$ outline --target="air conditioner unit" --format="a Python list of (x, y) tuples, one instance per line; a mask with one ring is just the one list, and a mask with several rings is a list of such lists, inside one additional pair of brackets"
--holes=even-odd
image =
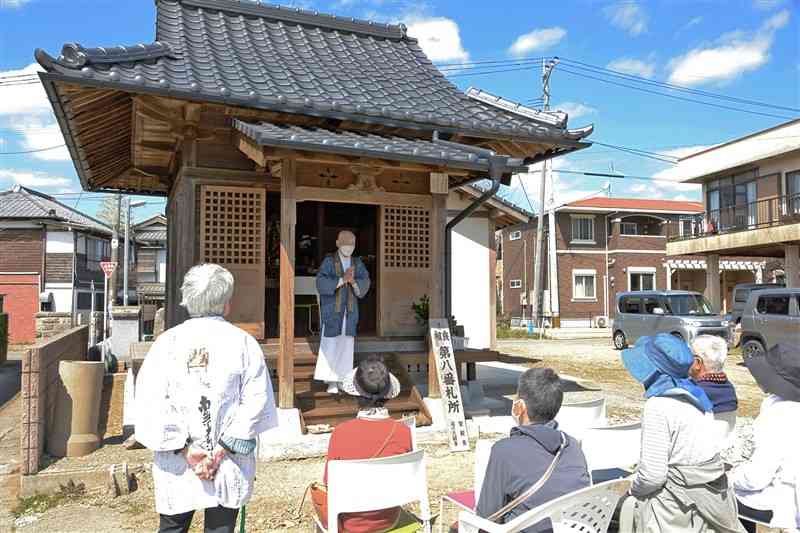
[(616, 259), (614, 258), (609, 258), (607, 262), (608, 266), (612, 266), (616, 263)]
[(594, 317), (593, 322), (594, 327), (601, 328), (605, 328), (609, 327), (609, 318), (606, 316), (601, 316), (603, 315)]

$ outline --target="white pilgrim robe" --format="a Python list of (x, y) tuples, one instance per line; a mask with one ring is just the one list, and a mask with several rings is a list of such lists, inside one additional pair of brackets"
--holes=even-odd
[[(320, 344), (314, 376), (315, 380), (330, 382), (341, 382), (345, 376), (353, 369), (355, 338), (345, 334), (348, 313), (344, 310), (341, 330), (341, 334), (335, 337), (325, 337), (324, 324), (321, 328)], [(344, 272), (352, 265), (352, 259), (338, 254)], [(359, 289), (355, 282), (352, 286), (354, 294), (359, 296)], [(340, 279), (338, 287), (344, 286), (344, 280)]]
[(136, 439), (154, 452), (153, 475), (157, 513), (173, 515), (216, 506), (239, 508), (247, 503), (252, 493), (255, 474), (255, 452), (247, 454), (226, 454), (214, 479), (209, 481), (200, 480), (189, 467), (183, 455), (174, 453), (185, 446), (187, 439), (211, 452), (222, 437), (249, 440), (278, 424), (271, 382), (261, 347), (253, 337), (220, 317), (192, 318), (159, 336), (148, 353), (137, 378), (136, 389)]

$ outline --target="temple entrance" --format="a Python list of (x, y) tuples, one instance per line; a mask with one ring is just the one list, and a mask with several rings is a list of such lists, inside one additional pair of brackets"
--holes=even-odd
[[(358, 303), (360, 315), (358, 330), (358, 336), (376, 335), (377, 330), (378, 290), (378, 207), (373, 205), (326, 202), (306, 201), (297, 204), (297, 220), (295, 232), (295, 337), (318, 336), (320, 329), (316, 285), (316, 277), (320, 264), (326, 255), (335, 252), (337, 234), (343, 230), (349, 230), (356, 234), (357, 240), (355, 255), (361, 258), (370, 275), (372, 287), (366, 297)], [(267, 212), (266, 251), (266, 292), (265, 319), (268, 337), (278, 337), (279, 272), (280, 211), (276, 209)], [(268, 205), (280, 205), (280, 194), (268, 194)]]

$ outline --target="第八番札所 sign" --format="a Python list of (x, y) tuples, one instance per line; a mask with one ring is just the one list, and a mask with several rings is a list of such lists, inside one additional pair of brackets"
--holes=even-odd
[(458, 368), (456, 364), (449, 324), (446, 319), (429, 319), (431, 349), (439, 384), (445, 420), (449, 436), (450, 450), (455, 451), (464, 451), (469, 449), (469, 439), (460, 389)]

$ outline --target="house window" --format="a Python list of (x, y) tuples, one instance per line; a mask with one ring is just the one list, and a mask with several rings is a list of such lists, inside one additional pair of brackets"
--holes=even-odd
[(512, 231), (509, 236), (509, 240), (514, 241), (514, 240), (518, 240), (522, 237), (522, 232), (519, 230), (515, 231)]
[(594, 230), (594, 215), (571, 215), (571, 241), (579, 243), (595, 243)]
[(656, 286), (655, 280), (656, 274), (656, 269), (653, 267), (647, 267), (639, 268), (633, 267), (628, 269), (628, 273), (629, 291), (642, 291), (655, 290)]
[(514, 279), (516, 280), (510, 280), (509, 287), (512, 289), (518, 289), (522, 288), (522, 281), (518, 279)]
[(637, 223), (633, 222), (621, 222), (621, 235), (638, 235), (638, 228)]
[(86, 243), (86, 266), (88, 270), (100, 270), (100, 265), (98, 264), (110, 255), (110, 243), (103, 240), (91, 238), (87, 238)]
[(578, 300), (596, 300), (596, 270), (573, 270), (573, 299)]

